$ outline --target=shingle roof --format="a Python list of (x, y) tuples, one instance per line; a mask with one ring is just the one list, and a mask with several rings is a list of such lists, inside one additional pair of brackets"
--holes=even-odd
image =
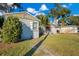
[(5, 16), (17, 16), (19, 18), (25, 18), (29, 20), (33, 20), (37, 19), (37, 18), (33, 16), (28, 13), (24, 12), (16, 12), (14, 13), (5, 13)]

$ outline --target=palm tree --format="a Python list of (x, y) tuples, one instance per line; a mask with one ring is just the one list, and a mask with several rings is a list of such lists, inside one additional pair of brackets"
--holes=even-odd
[(40, 25), (44, 26), (48, 25), (49, 21), (48, 22), (48, 17), (45, 15), (38, 15), (36, 16), (40, 21)]
[(48, 16), (46, 15), (39, 15), (35, 16), (40, 20), (40, 27), (45, 31), (51, 30), (50, 29), (50, 24), (48, 18)]

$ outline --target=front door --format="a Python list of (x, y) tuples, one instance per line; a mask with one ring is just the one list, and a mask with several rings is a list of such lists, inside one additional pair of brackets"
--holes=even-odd
[(36, 21), (34, 21), (33, 24), (33, 38), (38, 38), (39, 36), (39, 23)]

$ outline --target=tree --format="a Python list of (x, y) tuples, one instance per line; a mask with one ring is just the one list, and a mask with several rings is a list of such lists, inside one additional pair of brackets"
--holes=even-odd
[(48, 17), (45, 15), (39, 15), (35, 16), (40, 20), (40, 25), (47, 27), (45, 26), (49, 24), (49, 22)]
[(56, 9), (56, 8), (53, 9), (51, 9), (50, 13), (54, 18), (54, 23), (57, 27), (58, 24), (57, 19), (58, 21), (59, 13)]
[[(60, 18), (60, 17), (63, 18), (64, 21), (65, 17), (69, 16), (70, 12), (70, 10), (61, 6), (60, 4), (56, 4), (56, 7), (52, 9), (51, 9), (50, 13), (54, 18), (54, 23), (57, 27), (58, 25), (58, 18)], [(61, 19), (61, 20), (62, 20), (63, 19)], [(64, 24), (64, 23), (63, 22), (63, 24)]]
[(9, 12), (13, 11), (13, 9), (17, 7), (18, 8), (22, 7), (21, 6), (21, 4), (19, 3), (0, 3), (0, 10), (1, 10), (5, 12)]
[(65, 24), (66, 20), (66, 18), (70, 16), (70, 10), (66, 8), (62, 8), (60, 12), (62, 25), (63, 26), (67, 25)]
[(5, 22), (4, 21), (2, 32), (2, 41), (6, 43), (13, 42), (19, 41), (17, 40), (20, 39), (21, 35), (21, 31), (22, 31), (21, 27), (21, 23), (18, 18), (13, 16), (9, 16)]
[(75, 25), (79, 26), (79, 16), (71, 16), (67, 18), (67, 20), (68, 24)]
[(57, 26), (58, 26), (58, 19), (60, 16), (60, 8), (61, 10), (60, 6), (61, 8), (60, 4), (56, 4), (58, 3), (54, 4), (56, 5), (56, 7), (51, 9), (49, 13), (50, 16), (53, 17), (54, 17), (54, 25)]
[[(50, 26), (49, 19), (48, 21), (48, 16), (46, 15), (39, 15), (35, 16), (40, 20), (40, 31), (42, 31), (43, 34), (45, 32), (51, 29), (48, 27)], [(42, 29), (43, 30), (41, 30), (41, 29)]]
[(4, 20), (4, 17), (2, 16), (0, 16), (0, 28), (2, 28)]

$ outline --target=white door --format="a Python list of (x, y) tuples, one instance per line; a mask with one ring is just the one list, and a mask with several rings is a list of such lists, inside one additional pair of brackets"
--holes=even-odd
[(39, 23), (36, 21), (34, 21), (33, 26), (33, 38), (38, 38), (39, 36)]

